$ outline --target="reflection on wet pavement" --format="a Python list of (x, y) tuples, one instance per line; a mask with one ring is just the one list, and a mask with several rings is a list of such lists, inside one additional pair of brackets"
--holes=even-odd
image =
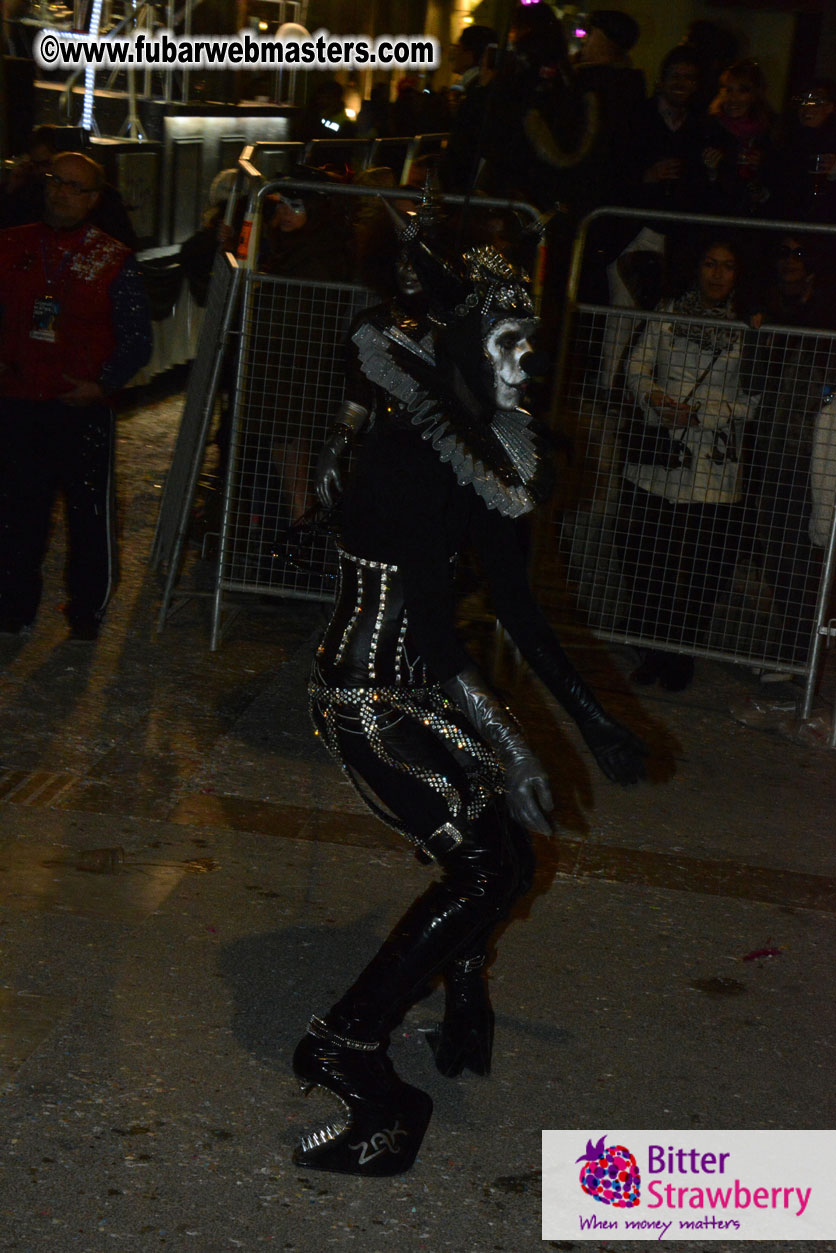
[(0, 906), (16, 912), (61, 912), (114, 922), (138, 923), (158, 908), (187, 871), (183, 865), (154, 863), (150, 859), (138, 864), (126, 861), (111, 867), (111, 873), (91, 873), (90, 866), (84, 862), (84, 849), (77, 853), (62, 845), (39, 844), (25, 840), (15, 840), (0, 848)]
[[(176, 796), (177, 789), (168, 785), (155, 794), (153, 783), (160, 785), (160, 775), (150, 768), (128, 781), (80, 779), (63, 773), (0, 771), (0, 806), (5, 804), (170, 821), (180, 826), (242, 831), (276, 838), (346, 846), (402, 849), (400, 837), (365, 812), (349, 812), (283, 804), (205, 789)], [(691, 857), (675, 852), (616, 846), (597, 840), (555, 835), (542, 846), (541, 857), (557, 874), (766, 902), (836, 914), (836, 878), (733, 861)], [(72, 872), (90, 868), (57, 859), (47, 865), (58, 873), (48, 890), (44, 890), (43, 876), (34, 875), (30, 892), (21, 881), (20, 861), (31, 866), (32, 858), (19, 844), (14, 851), (19, 877), (8, 878), (10, 854), (0, 854), (0, 899), (19, 908), (51, 908), (116, 920), (139, 919), (157, 907), (182, 873), (182, 866), (171, 881), (171, 866), (125, 864), (112, 898), (106, 885), (91, 894), (82, 890)]]
[(78, 781), (75, 776), (66, 772), (34, 771), (3, 769), (0, 773), (0, 804), (6, 802), (37, 807), (55, 803), (64, 791)]

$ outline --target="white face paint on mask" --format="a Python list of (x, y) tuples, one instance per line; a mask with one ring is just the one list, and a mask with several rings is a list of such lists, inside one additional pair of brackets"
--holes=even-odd
[(490, 362), (494, 380), (494, 400), (500, 409), (513, 409), (519, 407), (528, 376), (521, 366), (522, 359), (533, 350), (528, 337), (533, 334), (536, 323), (531, 319), (524, 320), (509, 318), (496, 323), (491, 329), (484, 342), (485, 353)]

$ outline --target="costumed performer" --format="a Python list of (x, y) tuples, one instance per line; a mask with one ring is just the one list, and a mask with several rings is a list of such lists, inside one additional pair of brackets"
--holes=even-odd
[(316, 657), (310, 687), (311, 711), (318, 733), (374, 812), (411, 841), (420, 859), (437, 863), (442, 875), (414, 902), (356, 981), (324, 1017), (314, 1016), (293, 1057), (293, 1067), (304, 1091), (324, 1087), (340, 1100), (343, 1116), (304, 1137), (293, 1158), (298, 1166), (363, 1175), (393, 1175), (411, 1167), (432, 1113), (431, 1097), (399, 1079), (387, 1055), (389, 1033), (440, 974), (446, 985), (445, 1016), (432, 1040), (437, 1067), (445, 1075), (489, 1070), (494, 1024), (483, 970), (490, 935), (531, 883), (534, 863), (528, 828), (549, 835), (550, 788), (544, 768), (455, 635), (453, 558), (466, 544), (474, 548), (486, 573), (497, 616), (537, 675), (571, 714), (607, 778), (625, 785), (643, 777), (645, 747), (629, 730), (608, 717), (569, 661), (529, 590), (515, 523), (548, 493), (550, 473), (532, 417), (520, 407), (535, 321), (527, 281), (493, 248), (468, 252), (459, 272), (440, 260), (419, 238), (414, 219), (400, 240), (422, 287), (426, 313), (416, 316), (397, 300), (360, 318), (350, 337), (354, 368), (337, 432), (323, 466), (331, 492), (336, 458), (355, 427), (370, 422), (343, 503), (339, 585), (334, 612)]

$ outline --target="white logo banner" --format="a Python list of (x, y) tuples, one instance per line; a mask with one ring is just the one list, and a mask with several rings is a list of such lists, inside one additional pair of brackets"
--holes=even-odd
[(584, 1130), (547, 1130), (542, 1133), (543, 1177), (543, 1239), (605, 1242), (653, 1239), (704, 1242), (716, 1240), (836, 1240), (836, 1212), (832, 1203), (833, 1163), (836, 1158), (836, 1131), (602, 1130)]

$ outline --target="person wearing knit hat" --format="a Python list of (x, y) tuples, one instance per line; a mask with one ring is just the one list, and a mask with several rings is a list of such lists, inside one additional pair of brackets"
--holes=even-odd
[(455, 59), (454, 66), (455, 72), (461, 76), (456, 85), (458, 91), (465, 92), (471, 84), (478, 81), (482, 60), (488, 47), (499, 43), (498, 33), (493, 28), (482, 25), (465, 26), (462, 31), (455, 49)]
[(628, 50), (637, 42), (640, 32), (637, 22), (629, 15), (617, 10), (595, 10), (586, 19), (586, 34), (574, 62), (575, 80), (581, 93), (595, 93), (599, 111), (599, 135), (587, 172), (583, 202), (579, 207), (583, 212), (604, 203), (619, 203), (624, 195), (624, 186), (631, 176), (625, 165), (625, 155), (630, 145), (632, 118), (647, 96), (643, 72), (633, 66)]
[(640, 33), (640, 28), (637, 22), (630, 15), (619, 10), (605, 10), (594, 10), (587, 19), (587, 25), (592, 30), (596, 30), (622, 53), (629, 53), (638, 40)]

